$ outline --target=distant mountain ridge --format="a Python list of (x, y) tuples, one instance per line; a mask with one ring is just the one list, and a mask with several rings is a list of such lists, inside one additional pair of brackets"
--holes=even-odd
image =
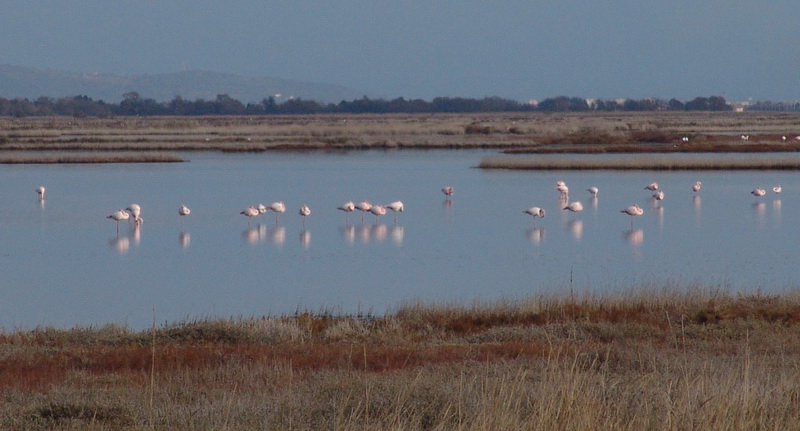
[(368, 94), (359, 90), (332, 84), (303, 82), (269, 77), (251, 77), (208, 71), (187, 71), (148, 75), (126, 76), (109, 74), (64, 72), (9, 65), (0, 65), (0, 98), (26, 98), (32, 101), (42, 96), (56, 98), (81, 95), (111, 103), (117, 103), (123, 100), (123, 94), (134, 91), (142, 97), (162, 102), (173, 100), (177, 95), (187, 100), (214, 100), (218, 94), (225, 94), (244, 103), (256, 103), (271, 96), (281, 95), (277, 102), (293, 97), (325, 103), (337, 103), (343, 100), (354, 100)]

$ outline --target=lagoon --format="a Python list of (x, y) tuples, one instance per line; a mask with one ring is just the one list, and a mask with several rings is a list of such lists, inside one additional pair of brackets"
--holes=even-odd
[[(331, 153), (182, 153), (188, 164), (8, 165), (0, 168), (0, 329), (9, 330), (47, 326), (64, 327), (121, 324), (135, 329), (196, 319), (291, 314), (299, 311), (379, 314), (416, 301), (465, 304), (520, 298), (542, 293), (573, 291), (601, 293), (645, 286), (676, 287), (698, 284), (749, 291), (779, 291), (797, 286), (798, 249), (795, 238), (800, 214), (800, 184), (794, 171), (517, 171), (476, 169), (482, 157), (495, 153), (481, 150), (450, 151), (374, 151)], [(336, 207), (348, 200), (379, 203), (403, 200), (406, 211), (381, 217), (351, 213), (348, 220)], [(142, 205), (145, 222), (138, 230), (122, 222), (119, 230), (105, 216), (134, 202)], [(288, 210), (277, 219), (270, 212), (249, 221), (238, 213), (248, 205), (284, 200)], [(555, 181), (564, 180), (570, 187), (571, 200), (580, 200), (586, 209), (575, 215), (561, 210)], [(653, 201), (644, 186), (657, 180), (667, 195), (662, 202)], [(546, 218), (534, 222), (522, 210), (534, 205), (546, 208)], [(632, 221), (619, 210), (637, 202), (646, 212)], [(313, 209), (305, 228), (297, 210), (304, 203)], [(192, 208), (192, 214), (181, 220), (176, 211), (182, 203)], [(47, 199), (40, 203), (34, 188), (47, 186)], [(749, 193), (757, 185), (769, 190), (759, 199)], [(449, 200), (439, 190), (449, 184), (456, 190)], [(601, 189), (596, 201), (585, 190), (591, 185)], [(690, 191), (696, 179), (704, 183), (699, 194)], [(771, 193), (774, 184), (782, 184), (782, 194)]]

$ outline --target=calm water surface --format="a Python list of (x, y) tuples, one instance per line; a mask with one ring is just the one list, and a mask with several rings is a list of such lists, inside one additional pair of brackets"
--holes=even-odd
[[(344, 154), (188, 154), (189, 164), (1, 166), (0, 180), (0, 326), (6, 330), (43, 325), (65, 327), (117, 323), (143, 330), (155, 319), (160, 324), (200, 318), (291, 314), (297, 310), (382, 313), (416, 300), (432, 303), (469, 303), (564, 291), (603, 291), (647, 285), (704, 283), (744, 290), (779, 290), (796, 286), (798, 279), (797, 227), (800, 216), (800, 184), (794, 172), (649, 172), (483, 171), (475, 168), (485, 151), (363, 152)], [(348, 200), (379, 203), (403, 200), (407, 211), (380, 217), (350, 213), (348, 223), (337, 206)], [(104, 216), (133, 202), (142, 205), (145, 222), (138, 230), (123, 222), (117, 235), (115, 223)], [(249, 205), (283, 200), (289, 209), (276, 221), (272, 212), (253, 219), (251, 227), (239, 212)], [(575, 216), (560, 209), (554, 183), (561, 178), (571, 187), (571, 200), (582, 200), (585, 210)], [(666, 193), (666, 200), (655, 204), (643, 186), (657, 180)], [(522, 210), (535, 205), (547, 209), (547, 216), (534, 223)], [(619, 210), (637, 202), (646, 212), (632, 221)], [(305, 202), (313, 211), (305, 226), (296, 211)], [(39, 184), (47, 187), (47, 200), (41, 205), (34, 190)], [(176, 210), (181, 203), (189, 206), (193, 213), (181, 221)], [(448, 201), (439, 189), (447, 184), (455, 187), (455, 195)], [(748, 193), (758, 185), (770, 190), (762, 199)], [(689, 189), (696, 179), (704, 183), (697, 197)], [(591, 185), (601, 188), (596, 201), (585, 190)], [(783, 185), (782, 195), (770, 192), (774, 184)]]

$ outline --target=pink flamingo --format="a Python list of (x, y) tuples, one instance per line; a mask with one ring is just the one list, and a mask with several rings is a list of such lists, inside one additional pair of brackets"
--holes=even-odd
[(127, 220), (130, 218), (130, 214), (123, 209), (119, 209), (106, 217), (107, 219), (111, 219), (116, 221), (117, 223), (117, 234), (119, 234), (119, 222), (123, 220)]
[(365, 200), (364, 200), (359, 203), (355, 205), (355, 209), (357, 209), (362, 212), (362, 225), (364, 222), (364, 213), (371, 210), (371, 209), (373, 205), (369, 202)]
[(341, 205), (341, 206), (337, 207), (337, 209), (345, 212), (346, 216), (346, 225), (350, 224), (349, 223), (349, 213), (355, 210), (355, 205), (352, 201), (348, 201)]
[(45, 199), (45, 191), (46, 191), (45, 187), (41, 186), (40, 186), (36, 188), (36, 192), (38, 193), (40, 201)]
[(522, 212), (532, 216), (535, 225), (535, 221), (536, 217), (543, 218), (545, 215), (545, 210), (539, 207), (532, 207), (530, 208), (525, 210)]
[(702, 184), (700, 181), (696, 181), (694, 185), (692, 187), (692, 191), (696, 193), (697, 192), (699, 192), (702, 186)]
[(760, 197), (765, 195), (766, 193), (765, 189), (758, 187), (760, 188), (756, 188), (750, 193), (757, 197)]
[(651, 183), (645, 187), (644, 188), (651, 191), (655, 191), (659, 189), (659, 185), (657, 182), (653, 182)]
[(399, 212), (403, 212), (404, 210), (404, 204), (400, 201), (396, 201), (384, 206), (388, 209), (393, 211), (394, 213), (394, 221), (396, 224), (397, 220), (397, 213)]
[(305, 229), (306, 224), (306, 217), (307, 217), (312, 214), (311, 213), (311, 209), (305, 204), (300, 207), (299, 211), (299, 215), (303, 216), (303, 229)]
[(384, 216), (387, 212), (386, 208), (382, 205), (375, 205), (371, 207), (370, 212), (376, 216), (376, 222), (378, 218), (380, 216)]
[(256, 216), (260, 214), (259, 210), (256, 207), (250, 206), (239, 213), (248, 217), (248, 228), (250, 228), (251, 224), (251, 219)]
[(572, 212), (573, 214), (573, 220), (575, 217), (577, 212), (579, 212), (583, 210), (583, 206), (581, 202), (577, 201), (575, 201), (564, 207), (563, 210), (568, 210)]
[(278, 201), (273, 203), (266, 209), (273, 211), (275, 214), (275, 223), (277, 227), (278, 221), (278, 214), (280, 213), (284, 213), (286, 210), (285, 204), (281, 201)]
[(625, 213), (631, 217), (631, 229), (632, 227), (633, 221), (633, 217), (636, 216), (640, 216), (644, 214), (644, 210), (637, 205), (635, 204), (630, 206), (629, 206), (622, 210), (621, 209), (621, 213)]
[(447, 187), (443, 187), (441, 190), (448, 198), (454, 195), (454, 188), (451, 186), (445, 186)]
[(188, 207), (184, 205), (180, 205), (179, 210), (178, 208), (178, 213), (181, 217), (180, 216), (181, 222), (181, 230), (183, 227), (183, 218), (191, 213), (191, 211)]

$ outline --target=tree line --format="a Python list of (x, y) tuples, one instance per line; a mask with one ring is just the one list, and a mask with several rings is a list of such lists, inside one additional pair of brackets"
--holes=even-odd
[(220, 94), (213, 100), (198, 99), (191, 101), (178, 96), (168, 102), (159, 102), (153, 99), (141, 97), (137, 92), (124, 93), (121, 103), (109, 103), (83, 96), (57, 98), (40, 97), (32, 101), (25, 98), (0, 99), (0, 116), (26, 117), (41, 116), (109, 117), (114, 116), (189, 116), (212, 115), (270, 115), (360, 113), (466, 113), (489, 112), (577, 112), (600, 111), (731, 111), (732, 107), (722, 96), (698, 97), (686, 102), (675, 99), (665, 100), (653, 98), (603, 100), (561, 96), (525, 103), (498, 97), (488, 97), (480, 99), (453, 97), (438, 97), (431, 100), (397, 98), (389, 100), (364, 97), (350, 101), (342, 101), (337, 104), (322, 104), (315, 101), (298, 98), (291, 98), (279, 102), (273, 97), (264, 98), (260, 103), (243, 103), (225, 94)]

